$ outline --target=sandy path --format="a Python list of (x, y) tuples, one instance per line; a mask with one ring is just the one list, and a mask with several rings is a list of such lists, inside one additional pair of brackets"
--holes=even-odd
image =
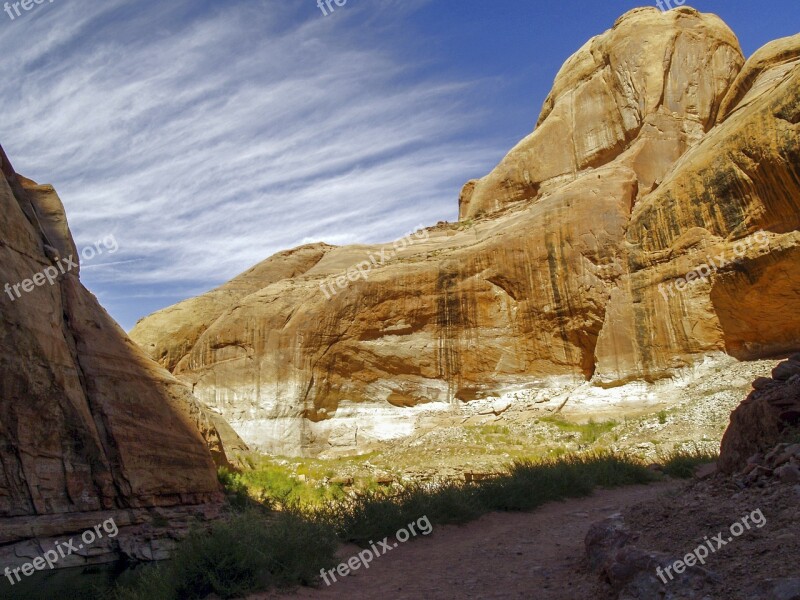
[[(467, 525), (435, 527), (431, 535), (413, 539), (372, 562), (368, 570), (361, 569), (323, 589), (302, 588), (293, 593), (253, 595), (249, 600), (324, 600), (329, 599), (372, 600), (383, 597), (401, 600), (506, 599), (561, 600), (602, 600), (608, 597), (607, 590), (591, 575), (582, 571), (583, 541), (589, 526), (594, 522), (637, 503), (650, 500), (681, 484), (671, 482), (599, 491), (591, 497), (547, 505), (531, 513), (493, 513)], [(357, 553), (359, 549), (354, 546), (343, 549), (342, 560)]]

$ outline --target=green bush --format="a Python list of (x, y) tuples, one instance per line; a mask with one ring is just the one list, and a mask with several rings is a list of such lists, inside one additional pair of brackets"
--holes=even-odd
[(342, 498), (346, 495), (340, 485), (313, 485), (300, 480), (296, 475), (285, 468), (273, 465), (262, 465), (253, 470), (246, 470), (240, 473), (221, 467), (218, 471), (219, 479), (225, 489), (232, 507), (239, 510), (255, 505), (278, 508), (315, 505), (331, 500)]
[(241, 511), (251, 505), (251, 498), (247, 486), (242, 480), (239, 474), (225, 467), (218, 468), (218, 479), (224, 488), (231, 506)]
[(687, 479), (692, 477), (699, 466), (716, 461), (719, 457), (717, 453), (705, 451), (696, 448), (692, 451), (676, 450), (664, 456), (660, 461), (663, 465), (663, 472), (667, 475), (671, 477)]
[(584, 455), (570, 455), (551, 460), (519, 461), (511, 466), (508, 474), (478, 484), (477, 491), (485, 507), (489, 510), (518, 511), (530, 510), (547, 502), (589, 495), (595, 487), (614, 487), (653, 482), (653, 476), (639, 460), (608, 453), (595, 453)]
[(472, 486), (457, 481), (434, 485), (415, 484), (407, 486), (398, 492), (392, 492), (384, 489), (364, 491), (339, 501), (331, 501), (313, 510), (310, 518), (333, 527), (342, 540), (366, 546), (369, 541), (392, 535), (413, 521), (426, 515), (432, 523), (445, 524), (455, 524), (468, 522), (487, 512), (475, 494)]
[(315, 582), (321, 569), (333, 566), (338, 542), (333, 531), (319, 522), (312, 522), (293, 512), (276, 513), (268, 518), (258, 511), (250, 510), (233, 515), (229, 520), (214, 523), (209, 531), (196, 530), (180, 543), (170, 561), (135, 572), (128, 582), (121, 581), (117, 594), (117, 600), (200, 600), (213, 593), (222, 598), (234, 598), (271, 587), (294, 585), (309, 585)]

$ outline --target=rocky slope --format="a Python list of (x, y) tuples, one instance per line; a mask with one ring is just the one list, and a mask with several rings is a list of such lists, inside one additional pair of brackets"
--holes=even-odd
[[(515, 147), (492, 173), (465, 186), (460, 199), (460, 224), (440, 224), (387, 246), (307, 246), (277, 255), (219, 289), (146, 318), (131, 333), (132, 338), (231, 423), (247, 442), (269, 453), (298, 454), (357, 450), (411, 433), (422, 416), (458, 409), (462, 402), (529, 393), (557, 395), (574, 388), (602, 403), (634, 403), (648, 394), (646, 385), (714, 357), (759, 358), (797, 349), (800, 332), (798, 312), (800, 187), (800, 36), (773, 42), (745, 62), (734, 33), (718, 18), (684, 7), (664, 13), (654, 8), (634, 9), (572, 56), (559, 73), (533, 133)], [(595, 405), (584, 401), (587, 415)]]
[(721, 471), (731, 473), (746, 466), (748, 460), (758, 453), (769, 450), (788, 436), (800, 437), (800, 353), (777, 365), (772, 371), (772, 377), (759, 377), (753, 384), (754, 390), (732, 413), (729, 426), (722, 441), (719, 464)]
[[(16, 174), (4, 152), (0, 148), (0, 284), (7, 283), (0, 301), (0, 530), (0, 556), (37, 556), (36, 542), (27, 543), (22, 550), (5, 545), (29, 539), (59, 535), (116, 512), (121, 524), (132, 517), (125, 510), (157, 507), (216, 506), (222, 501), (212, 453), (223, 463), (226, 459), (222, 439), (236, 434), (217, 427), (218, 417), (202, 406), (186, 387), (145, 355), (115, 323), (79, 281), (79, 254), (69, 231), (63, 207), (52, 187), (39, 185)], [(214, 512), (213, 507), (188, 510), (192, 514)]]
[[(771, 475), (748, 481), (739, 477), (710, 473), (710, 469), (702, 468), (697, 479), (657, 497), (621, 511), (606, 511), (607, 518), (591, 527), (585, 541), (587, 562), (606, 592), (592, 596), (612, 600), (650, 600), (656, 598), (667, 600), (790, 600), (800, 597), (800, 582), (796, 567), (800, 551), (800, 530), (798, 508), (800, 486), (794, 481)], [(800, 444), (793, 450), (800, 455)]]

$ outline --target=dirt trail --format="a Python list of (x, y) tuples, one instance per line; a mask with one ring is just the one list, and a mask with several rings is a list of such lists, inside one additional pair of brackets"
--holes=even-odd
[[(253, 595), (249, 600), (325, 600), (329, 599), (372, 600), (383, 597), (401, 600), (508, 599), (555, 600), (605, 600), (609, 592), (596, 578), (582, 570), (583, 541), (589, 526), (594, 522), (633, 505), (656, 498), (681, 485), (678, 481), (657, 484), (597, 491), (591, 497), (549, 504), (531, 513), (493, 513), (467, 525), (437, 527), (429, 537), (417, 537), (372, 562), (368, 570), (361, 569), (331, 585), (317, 589), (302, 588), (293, 593)], [(343, 561), (360, 550), (354, 546), (344, 549), (341, 555)]]

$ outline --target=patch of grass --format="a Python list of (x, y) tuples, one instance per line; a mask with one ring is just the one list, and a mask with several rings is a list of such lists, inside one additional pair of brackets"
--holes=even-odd
[(484, 435), (509, 435), (510, 431), (509, 427), (496, 424), (488, 424), (480, 426), (480, 433)]
[(460, 231), (464, 231), (472, 229), (474, 226), (474, 221), (471, 219), (466, 219), (468, 220), (461, 221), (455, 224), (455, 228)]
[(212, 594), (225, 599), (239, 597), (271, 587), (283, 587), (291, 585), (309, 585), (315, 582), (321, 569), (333, 567), (337, 542), (334, 532), (323, 524), (311, 521), (294, 512), (282, 512), (269, 517), (258, 511), (247, 511), (233, 515), (230, 520), (215, 523), (209, 531), (195, 529), (178, 547), (170, 561), (135, 572), (127, 581), (121, 581), (115, 600), (200, 600)]
[(662, 410), (657, 413), (658, 420), (661, 425), (666, 424), (668, 418), (668, 414), (666, 410)]
[(677, 450), (671, 452), (660, 459), (663, 466), (663, 472), (667, 475), (671, 477), (687, 479), (692, 477), (699, 466), (716, 461), (719, 457), (717, 453), (709, 452), (697, 448), (691, 451)]
[(485, 512), (466, 484), (459, 482), (449, 482), (434, 486), (430, 485), (414, 484), (406, 487), (396, 494), (381, 490), (371, 490), (351, 496), (340, 502), (333, 502), (316, 509), (313, 514), (313, 519), (326, 523), (335, 529), (339, 537), (345, 541), (365, 545), (370, 541), (392, 535), (400, 529), (423, 516), (427, 516), (432, 523), (443, 524), (465, 523), (476, 518)]
[(540, 420), (555, 426), (562, 431), (572, 433), (578, 434), (581, 442), (585, 444), (592, 444), (599, 440), (603, 435), (612, 431), (618, 424), (617, 422), (612, 420), (603, 422), (596, 422), (591, 418), (587, 424), (582, 424), (568, 421), (560, 417), (545, 417)]
[(261, 465), (252, 470), (246, 470), (240, 473), (233, 472), (223, 467), (219, 469), (218, 476), (227, 493), (232, 506), (238, 509), (246, 508), (254, 501), (262, 505), (282, 507), (314, 505), (330, 500), (342, 498), (345, 494), (341, 486), (302, 481), (297, 474), (285, 467), (274, 465)]
[(464, 523), (491, 511), (519, 511), (530, 510), (550, 501), (586, 496), (597, 486), (610, 487), (651, 482), (655, 478), (640, 461), (624, 456), (617, 456), (610, 453), (597, 453), (584, 455), (571, 455), (555, 459), (542, 459), (518, 461), (511, 465), (506, 473), (474, 483), (450, 482), (433, 485), (410, 485), (395, 494), (379, 491), (358, 494), (343, 501), (330, 503), (316, 510), (313, 518), (334, 527), (341, 539), (363, 545), (375, 539), (390, 535), (422, 516), (427, 516), (432, 524)]
[(556, 446), (554, 447), (548, 448), (546, 452), (546, 456), (550, 458), (559, 458), (570, 454), (570, 450), (562, 446)]
[(477, 492), (487, 510), (524, 511), (533, 509), (547, 502), (589, 495), (597, 487), (615, 487), (653, 482), (654, 478), (641, 461), (625, 456), (620, 456), (605, 452), (583, 455), (567, 455), (554, 460), (542, 459), (530, 461), (520, 461), (511, 466), (509, 474), (477, 484)]

